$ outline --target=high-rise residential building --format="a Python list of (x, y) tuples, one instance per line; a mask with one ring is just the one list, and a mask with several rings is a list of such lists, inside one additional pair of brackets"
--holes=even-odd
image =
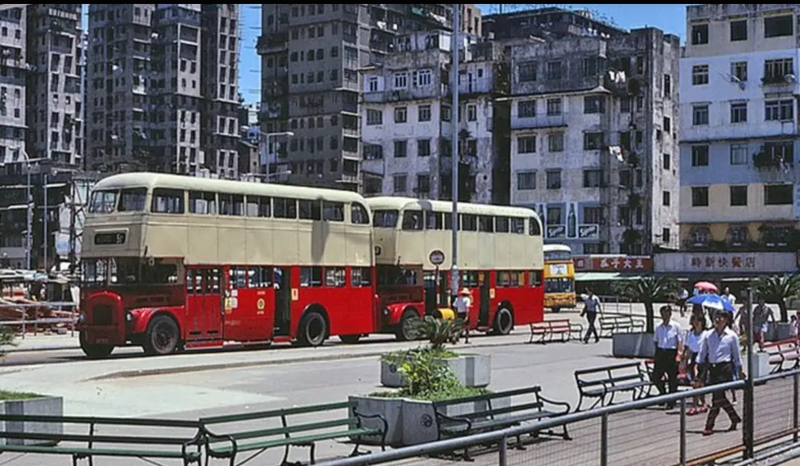
[[(27, 45), (26, 8), (0, 9), (0, 73), (3, 77), (0, 87), (0, 162), (9, 163), (17, 162), (21, 170), (21, 161), (25, 160), (27, 92), (26, 82), (30, 68), (27, 61)], [(46, 78), (47, 72), (41, 75)]]
[(798, 220), (800, 216), (797, 157), (798, 121), (797, 96), (800, 92), (798, 69), (799, 52), (797, 22), (800, 9), (797, 4), (709, 4), (687, 7), (686, 44), (681, 64), (681, 146), (680, 179), (681, 186), (680, 231), (683, 247), (690, 250), (725, 251), (788, 249), (794, 251), (798, 249)]
[[(258, 52), (262, 58), (262, 83), (261, 124), (266, 157), (264, 169), (272, 173), (291, 171), (289, 182), (315, 185), (336, 186), (355, 190), (361, 187), (360, 97), (362, 88), (359, 70), (371, 64), (380, 64), (394, 51), (398, 36), (420, 31), (452, 28), (452, 4), (264, 4), (262, 8), (262, 34), (258, 42)], [(479, 11), (471, 7), (472, 28)]]
[(207, 175), (234, 178), (238, 170), (238, 73), (239, 45), (238, 4), (91, 4), (89, 8), (89, 45), (87, 69), (87, 167), (103, 171), (142, 169), (194, 175)]
[(618, 253), (647, 254), (658, 248), (677, 249), (678, 164), (678, 62), (680, 54), (679, 38), (653, 28), (625, 31), (593, 19), (587, 13), (548, 8), (486, 17), (483, 35), (504, 40), (527, 39), (525, 43), (509, 43), (511, 72), (510, 121), (510, 198), (512, 204), (536, 208), (546, 226), (546, 241), (568, 244), (576, 254)]

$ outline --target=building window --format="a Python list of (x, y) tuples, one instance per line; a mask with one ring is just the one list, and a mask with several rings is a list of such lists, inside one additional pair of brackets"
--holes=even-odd
[(530, 62), (528, 63), (523, 63), (518, 66), (518, 82), (533, 82), (537, 80), (537, 62)]
[(747, 226), (741, 225), (739, 226), (730, 226), (728, 232), (728, 238), (731, 245), (737, 246), (741, 246), (745, 244), (748, 240), (748, 231)]
[(548, 150), (553, 153), (558, 152), (564, 152), (564, 133), (549, 133), (548, 136)]
[(558, 116), (562, 114), (562, 99), (560, 98), (547, 99), (547, 116)]
[(451, 121), (452, 115), (451, 107), (446, 105), (441, 106), (441, 117), (442, 121)]
[(546, 185), (547, 189), (561, 189), (561, 170), (546, 170)]
[(582, 223), (587, 224), (601, 224), (603, 221), (603, 208), (598, 206), (583, 206), (583, 212)]
[(748, 148), (747, 144), (732, 144), (730, 147), (730, 165), (744, 165), (748, 163), (747, 157), (748, 155)]
[(731, 113), (731, 123), (743, 123), (747, 122), (747, 102), (738, 102), (736, 103), (731, 103), (730, 107)]
[(590, 114), (605, 113), (605, 105), (606, 99), (602, 96), (584, 96), (584, 114)]
[(736, 78), (740, 82), (746, 82), (748, 78), (748, 64), (745, 60), (741, 62), (733, 62), (731, 65), (731, 75)]
[(536, 190), (536, 171), (530, 171), (526, 172), (517, 172), (517, 190)]
[(418, 122), (426, 122), (431, 121), (431, 105), (420, 105), (418, 108)]
[(400, 175), (393, 175), (393, 193), (398, 194), (406, 192), (407, 188), (407, 175), (404, 174)]
[(517, 107), (518, 118), (531, 118), (536, 116), (536, 100), (526, 100), (522, 101), (519, 101)]
[(692, 45), (699, 45), (708, 44), (709, 40), (709, 24), (699, 24), (697, 25), (693, 25), (691, 31), (691, 37)]
[(766, 121), (789, 121), (793, 120), (794, 100), (771, 100), (765, 102), (765, 115)]
[(663, 119), (662, 123), (663, 129), (664, 132), (669, 133), (671, 132), (671, 120), (670, 118), (665, 116)]
[(367, 111), (367, 125), (380, 125), (384, 122), (382, 120), (383, 114), (382, 110), (369, 109)]
[(417, 155), (420, 157), (426, 157), (431, 155), (431, 139), (419, 139), (417, 142)]
[(697, 126), (704, 125), (708, 125), (709, 121), (709, 104), (703, 104), (699, 105), (693, 105), (693, 125)]
[(426, 87), (431, 85), (432, 81), (432, 70), (421, 70), (413, 72), (412, 81), (412, 85), (415, 87)]
[(562, 68), (563, 62), (561, 61), (551, 61), (546, 64), (546, 74), (547, 80), (559, 80), (563, 78)]
[(664, 170), (670, 170), (671, 168), (671, 154), (669, 153), (663, 153), (662, 157), (663, 157), (662, 163), (663, 165), (662, 166)]
[(468, 105), (467, 106), (467, 121), (476, 121), (477, 119), (477, 109), (476, 105), (472, 104)]
[(407, 141), (403, 140), (395, 140), (394, 143), (394, 158), (403, 158), (407, 157)]
[(584, 133), (584, 150), (600, 150), (604, 144), (604, 133), (600, 132), (590, 132), (588, 133)]
[(709, 65), (696, 65), (692, 67), (692, 85), (703, 85), (708, 84), (709, 80)]
[(395, 73), (394, 76), (393, 89), (406, 89), (408, 86), (408, 77), (407, 73), (403, 72), (401, 73)]
[(663, 191), (662, 194), (662, 205), (667, 207), (670, 206), (671, 200), (671, 193), (668, 191)]
[(747, 25), (747, 20), (738, 20), (730, 22), (730, 41), (743, 41), (747, 40), (748, 36)]
[(748, 202), (748, 186), (730, 186), (730, 206), (747, 206)]
[(379, 91), (379, 78), (374, 76), (368, 78), (368, 92), (375, 92)]
[(709, 145), (696, 145), (691, 147), (692, 153), (692, 167), (709, 166)]
[(783, 15), (785, 16), (764, 17), (764, 37), (767, 38), (790, 36), (794, 35), (793, 24), (793, 15)]
[(793, 65), (793, 58), (784, 58), (782, 59), (765, 60), (764, 65), (764, 75), (763, 79), (764, 83), (786, 83), (785, 76), (794, 74)]
[(417, 193), (430, 193), (430, 175), (426, 174), (417, 174), (417, 180), (416, 184), (417, 188)]
[(525, 136), (517, 138), (518, 148), (518, 153), (522, 154), (535, 153), (536, 151), (536, 136), (534, 135), (532, 136)]
[(397, 123), (406, 123), (407, 121), (407, 108), (405, 107), (397, 107), (394, 111), (394, 122)]
[(706, 207), (709, 205), (708, 192), (708, 187), (693, 187), (691, 193), (692, 191), (692, 197), (691, 202), (693, 207)]
[(662, 242), (666, 244), (670, 242), (671, 237), (670, 230), (669, 228), (662, 228)]
[(663, 83), (663, 93), (664, 97), (669, 98), (670, 98), (671, 94), (671, 76), (667, 74), (665, 74), (663, 78), (664, 78)]
[(583, 188), (597, 188), (602, 187), (602, 171), (597, 169), (588, 169), (583, 171)]
[(768, 185), (764, 186), (764, 205), (792, 205), (792, 184), (781, 184), (779, 185)]

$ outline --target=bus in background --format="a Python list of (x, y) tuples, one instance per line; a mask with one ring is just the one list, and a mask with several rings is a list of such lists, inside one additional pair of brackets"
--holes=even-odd
[(148, 173), (132, 173), (110, 176), (97, 183), (91, 197), (83, 235), (82, 313), (79, 318), (80, 345), (89, 358), (107, 357), (117, 346), (141, 345), (147, 354), (167, 354), (186, 347), (220, 346), (226, 341), (253, 342), (292, 341), (317, 347), (331, 334), (352, 342), (375, 329), (378, 317), (374, 302), (374, 265), (371, 217), (364, 198), (353, 192)]
[(544, 279), (545, 287), (544, 302), (545, 307), (556, 313), (563, 308), (572, 308), (576, 307), (575, 276), (574, 267), (571, 250), (568, 246), (559, 244), (544, 244)]
[[(462, 286), (470, 290), (473, 306), (469, 328), (506, 335), (517, 325), (543, 321), (543, 293), (542, 276), (543, 262), (541, 224), (537, 214), (531, 209), (464, 203), (459, 203), (459, 266)], [(452, 203), (396, 197), (377, 197), (366, 199), (373, 216), (377, 284), (376, 290), (382, 311), (382, 327), (394, 329), (398, 339), (409, 339), (408, 324), (411, 320), (433, 312), (438, 308), (450, 305), (450, 272), (452, 257)]]

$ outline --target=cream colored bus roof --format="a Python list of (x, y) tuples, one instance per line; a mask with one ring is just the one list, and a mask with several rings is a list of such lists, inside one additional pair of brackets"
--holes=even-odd
[[(452, 202), (446, 201), (428, 200), (400, 197), (374, 197), (366, 199), (372, 211), (395, 209), (395, 210), (416, 209), (429, 210), (448, 213), (452, 212)], [(539, 218), (534, 210), (528, 208), (490, 205), (484, 204), (466, 203), (458, 202), (458, 209), (459, 213), (479, 215), (497, 215), (513, 217), (532, 217)]]
[(571, 252), (571, 248), (569, 246), (561, 244), (544, 244), (543, 247), (543, 251), (546, 252)]
[(112, 175), (101, 180), (95, 185), (94, 190), (120, 189), (137, 187), (177, 189), (182, 190), (220, 192), (241, 195), (253, 195), (279, 197), (287, 197), (299, 199), (323, 199), (336, 202), (358, 202), (366, 205), (366, 200), (360, 195), (350, 191), (292, 186), (278, 184), (235, 181), (156, 173), (137, 172), (131, 173)]

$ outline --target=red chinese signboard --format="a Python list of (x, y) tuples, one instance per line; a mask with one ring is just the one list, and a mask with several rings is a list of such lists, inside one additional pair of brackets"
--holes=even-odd
[(632, 272), (648, 272), (652, 270), (652, 258), (648, 256), (607, 255), (599, 256), (575, 256), (574, 261), (575, 269), (579, 271)]

